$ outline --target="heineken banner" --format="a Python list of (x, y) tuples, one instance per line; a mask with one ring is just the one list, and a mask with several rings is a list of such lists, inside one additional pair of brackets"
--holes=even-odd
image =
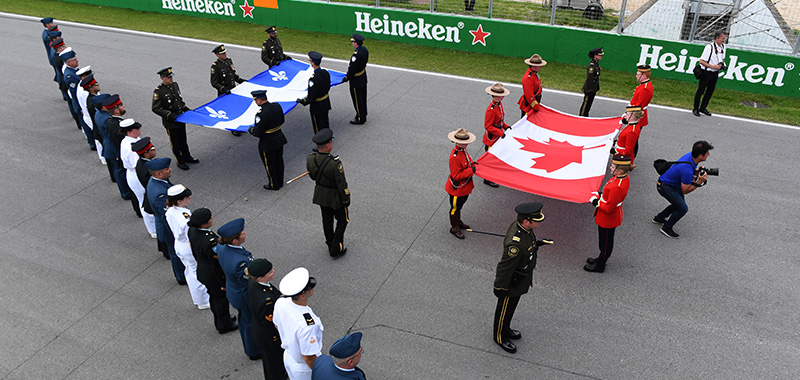
[[(67, 1), (148, 11), (253, 23), (311, 31), (348, 35), (356, 31), (369, 39), (378, 39), (480, 53), (485, 53), (526, 58), (537, 52), (547, 61), (584, 65), (588, 63), (587, 51), (603, 45), (606, 54), (602, 63), (606, 69), (634, 72), (636, 64), (650, 64), (653, 70), (653, 76), (690, 82), (695, 81), (692, 70), (705, 46), (701, 45), (617, 35), (612, 33), (488, 19), (468, 16), (379, 8), (348, 4), (291, 0), (127, 0), (123, 2), (108, 0), (65, 0)], [(726, 61), (728, 70), (720, 74), (719, 87), (748, 92), (800, 97), (800, 67), (800, 58), (730, 49)], [(283, 41), (287, 49), (291, 51), (291, 41)], [(325, 54), (325, 46), (316, 49)]]

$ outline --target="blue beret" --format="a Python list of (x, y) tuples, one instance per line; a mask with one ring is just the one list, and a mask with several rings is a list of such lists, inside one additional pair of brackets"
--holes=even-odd
[(91, 102), (95, 105), (102, 105), (103, 101), (109, 97), (111, 95), (109, 94), (98, 94), (90, 99)]
[(54, 30), (56, 31), (47, 31), (46, 33), (49, 38), (55, 38), (63, 36), (61, 31)]
[(356, 42), (363, 42), (365, 39), (365, 37), (360, 34), (356, 33), (354, 33), (353, 35), (352, 33), (351, 41)]
[(321, 63), (323, 56), (321, 53), (314, 51), (310, 51), (308, 54), (309, 60), (318, 64)]
[(45, 24), (52, 23), (54, 21), (53, 17), (45, 17), (47, 18), (43, 18), (39, 21), (44, 25)]
[(71, 50), (67, 51), (66, 50), (60, 54), (60, 56), (63, 61), (67, 61), (68, 60), (76, 57), (76, 56), (75, 52)]
[(171, 159), (167, 157), (163, 158), (156, 158), (145, 163), (145, 167), (149, 170), (150, 170), (154, 171), (164, 169), (170, 166)]
[(227, 223), (218, 229), (218, 233), (222, 238), (227, 238), (235, 236), (243, 231), (245, 222), (244, 218), (238, 218)]
[(330, 355), (336, 358), (343, 359), (347, 358), (355, 354), (361, 347), (362, 332), (357, 332), (338, 339), (330, 348), (329, 351)]
[(257, 90), (251, 92), (251, 96), (254, 98), (266, 98), (267, 96), (267, 91), (265, 90)]

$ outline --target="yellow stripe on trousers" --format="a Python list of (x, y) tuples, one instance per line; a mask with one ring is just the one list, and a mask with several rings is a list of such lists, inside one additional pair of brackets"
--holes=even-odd
[(456, 211), (457, 207), (457, 202), (458, 198), (457, 196), (453, 196), (452, 206), (451, 208), (450, 215), (454, 215)]
[(262, 156), (267, 173), (270, 187), (273, 187), (274, 189), (273, 183), (273, 179), (272, 181), (270, 170), (269, 172), (268, 164), (265, 152), (262, 152)]
[(503, 343), (502, 340), (502, 336), (503, 322), (507, 309), (509, 298), (510, 297), (504, 297), (503, 303), (502, 305), (500, 317), (499, 316), (497, 330), (496, 341), (498, 344)]
[(356, 89), (355, 86), (352, 90), (353, 92), (354, 100), (358, 121), (361, 121), (362, 118), (361, 115), (358, 105), (358, 98)]

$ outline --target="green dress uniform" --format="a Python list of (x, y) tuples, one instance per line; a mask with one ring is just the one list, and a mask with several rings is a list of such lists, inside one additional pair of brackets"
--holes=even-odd
[(286, 374), (283, 362), (284, 351), (281, 347), (282, 342), (277, 328), (273, 322), (273, 314), (275, 303), (281, 296), (281, 292), (275, 286), (258, 282), (250, 278), (247, 285), (247, 297), (253, 317), (253, 322), (251, 326), (251, 332), (256, 343), (261, 350), (263, 367), (266, 380), (279, 380), (286, 379)]
[(270, 67), (277, 65), (282, 61), (287, 60), (291, 60), (292, 58), (284, 54), (284, 53), (280, 39), (276, 37), (270, 37), (265, 40), (262, 44), (261, 59), (264, 63)]
[(183, 165), (188, 162), (192, 163), (197, 161), (190, 154), (187, 142), (185, 123), (175, 121), (180, 114), (190, 110), (185, 104), (181, 96), (180, 89), (176, 81), (169, 85), (162, 83), (154, 90), (151, 110), (162, 118), (162, 123), (168, 134), (171, 143), (171, 147), (179, 166)]
[(230, 93), (230, 92), (236, 85), (245, 81), (244, 79), (240, 78), (236, 72), (231, 58), (227, 58), (223, 60), (218, 59), (212, 64), (210, 72), (210, 80), (211, 84), (217, 91), (217, 96)]
[(589, 51), (588, 55), (592, 59), (587, 68), (586, 77), (582, 90), (584, 93), (584, 100), (581, 106), (579, 116), (589, 117), (589, 112), (596, 94), (599, 90), (599, 77), (601, 73), (601, 68), (598, 60), (594, 59), (596, 55), (603, 55), (604, 53), (601, 47)]
[[(343, 166), (338, 156), (334, 156), (328, 152), (315, 151), (307, 157), (307, 169), (312, 180), (316, 182), (313, 198), (313, 203), (319, 205), (321, 209), (325, 239), (331, 256), (337, 257), (343, 254), (346, 250), (343, 243), (343, 236), (349, 220), (348, 207), (350, 203), (350, 194), (344, 172)], [(334, 230), (334, 218), (337, 222)]]

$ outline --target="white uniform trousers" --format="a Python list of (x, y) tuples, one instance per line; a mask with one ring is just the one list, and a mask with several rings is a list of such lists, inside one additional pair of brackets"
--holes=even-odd
[(145, 189), (139, 180), (135, 170), (126, 170), (126, 179), (129, 187), (133, 192), (137, 198), (141, 214), (148, 233), (152, 235), (152, 234), (156, 233), (154, 215), (144, 211), (143, 205), (145, 193)]
[(290, 380), (312, 380), (312, 370), (305, 362), (299, 363), (296, 362), (288, 351), (284, 351), (284, 365)]
[(174, 244), (175, 252), (185, 267), (184, 275), (194, 304), (199, 305), (209, 304), (210, 300), (206, 287), (197, 279), (197, 263), (192, 253), (191, 247), (188, 241), (182, 242), (176, 239)]

